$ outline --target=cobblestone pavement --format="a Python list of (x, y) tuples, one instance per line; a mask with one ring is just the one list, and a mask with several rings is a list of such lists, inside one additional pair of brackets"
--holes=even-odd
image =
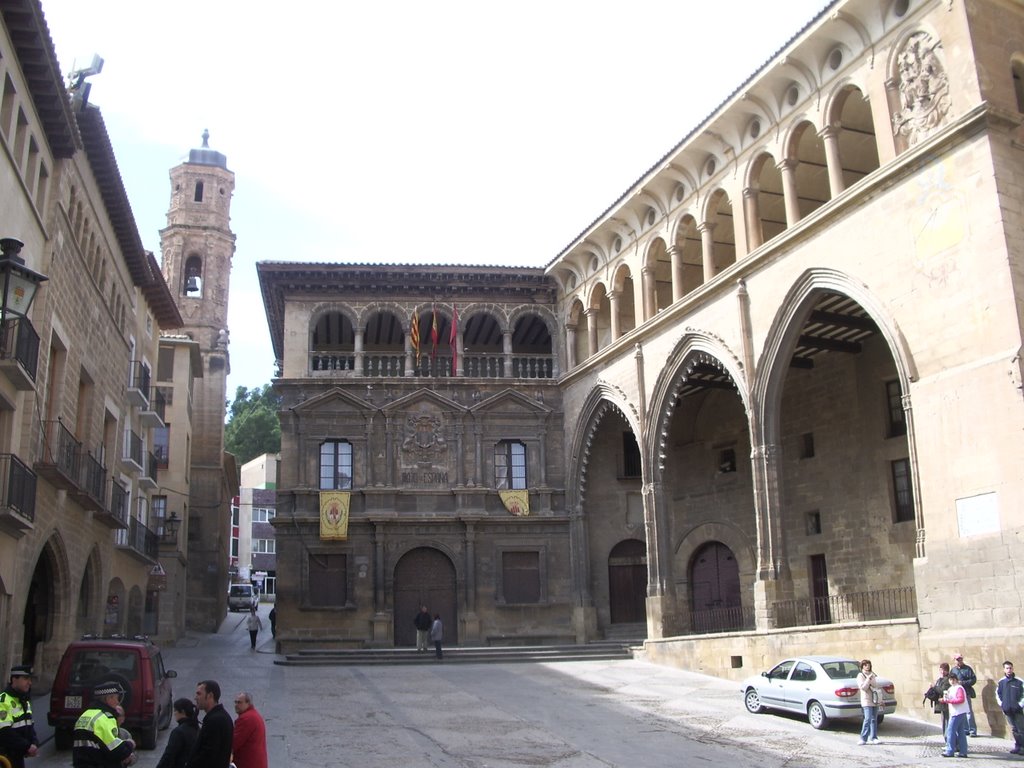
[[(234, 692), (248, 689), (267, 722), (270, 765), (274, 768), (309, 766), (483, 768), (541, 767), (560, 768), (642, 768), (668, 765), (783, 768), (890, 768), (944, 764), (938, 725), (889, 715), (880, 728), (881, 745), (859, 747), (857, 725), (841, 724), (815, 732), (803, 719), (775, 714), (751, 715), (744, 709), (737, 683), (637, 661), (597, 661), (546, 663), (333, 667), (277, 667), (269, 632), (261, 634), (259, 648), (252, 652), (239, 614), (230, 614), (216, 635), (192, 635), (164, 653), (167, 666), (178, 671), (174, 696), (191, 696), (196, 680), (209, 677), (219, 680), (229, 712)], [(989, 764), (1017, 759), (1008, 754), (1010, 741), (984, 737), (970, 740), (971, 758)], [(56, 753), (50, 740), (28, 767), (70, 766), (70, 753)], [(162, 731), (157, 751), (139, 752), (138, 768), (152, 768), (158, 762), (168, 735)], [(44, 733), (47, 700), (40, 696), (34, 707)]]

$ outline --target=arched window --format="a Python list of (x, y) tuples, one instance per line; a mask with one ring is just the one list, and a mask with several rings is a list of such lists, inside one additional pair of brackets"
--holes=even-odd
[(203, 202), (204, 186), (202, 181), (197, 181), (195, 186), (194, 201), (197, 202)]
[(184, 281), (183, 292), (185, 296), (202, 297), (202, 259), (197, 255), (192, 255), (187, 259), (184, 272)]

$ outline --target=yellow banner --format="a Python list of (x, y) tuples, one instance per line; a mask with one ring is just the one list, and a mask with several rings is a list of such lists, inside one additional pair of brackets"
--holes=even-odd
[(320, 491), (320, 539), (325, 540), (347, 540), (347, 534), (351, 493), (347, 491)]
[(529, 515), (529, 494), (528, 490), (499, 490), (498, 493), (506, 509), (514, 515), (521, 516)]

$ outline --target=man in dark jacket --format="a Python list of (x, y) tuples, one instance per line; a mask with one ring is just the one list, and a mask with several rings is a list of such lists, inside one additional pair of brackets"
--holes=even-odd
[(24, 768), (24, 757), (34, 757), (38, 749), (38, 739), (35, 732), (31, 706), (30, 694), (32, 682), (32, 669), (28, 666), (13, 666), (10, 673), (9, 684), (0, 694), (0, 754), (10, 761), (12, 768)]
[(211, 679), (198, 682), (195, 694), (195, 701), (198, 708), (206, 713), (196, 741), (187, 764), (188, 768), (228, 768), (231, 758), (234, 725), (231, 717), (220, 703), (221, 690), (219, 684)]
[(428, 648), (428, 635), (432, 625), (432, 618), (426, 606), (421, 606), (420, 610), (416, 615), (414, 619), (414, 624), (417, 636), (417, 651), (426, 651)]
[(1003, 664), (1004, 676), (997, 685), (997, 701), (1010, 727), (1015, 743), (1015, 747), (1009, 751), (1013, 754), (1024, 754), (1024, 682), (1015, 677), (1013, 663), (1007, 660)]
[(75, 768), (119, 768), (135, 752), (135, 743), (130, 739), (121, 739), (115, 711), (126, 691), (118, 681), (107, 681), (94, 686), (92, 706), (81, 714), (75, 724), (72, 764)]

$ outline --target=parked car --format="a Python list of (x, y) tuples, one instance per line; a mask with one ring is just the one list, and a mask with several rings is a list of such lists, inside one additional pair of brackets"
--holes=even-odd
[(59, 751), (72, 747), (74, 725), (81, 713), (92, 704), (92, 689), (98, 683), (111, 680), (119, 682), (126, 691), (122, 701), (126, 716), (125, 724), (141, 749), (155, 749), (157, 741), (157, 731), (167, 728), (171, 724), (173, 699), (171, 679), (176, 677), (176, 671), (165, 669), (159, 648), (142, 635), (129, 638), (117, 635), (105, 638), (87, 635), (80, 640), (70, 643), (63, 655), (51, 690), (48, 722), (54, 729), (55, 746)]
[[(752, 713), (759, 713), (769, 709), (787, 711), (805, 715), (814, 729), (824, 729), (832, 719), (862, 719), (862, 713), (857, 678), (860, 668), (860, 662), (851, 658), (831, 656), (806, 656), (784, 660), (769, 671), (745, 680), (741, 689), (745, 706)], [(879, 676), (878, 681), (882, 686), (883, 700), (879, 707), (878, 723), (882, 722), (885, 714), (893, 714), (897, 705), (894, 683)]]
[(252, 608), (258, 607), (259, 601), (259, 593), (253, 585), (249, 584), (232, 584), (229, 589), (228, 602), (229, 611), (243, 611), (247, 612)]

